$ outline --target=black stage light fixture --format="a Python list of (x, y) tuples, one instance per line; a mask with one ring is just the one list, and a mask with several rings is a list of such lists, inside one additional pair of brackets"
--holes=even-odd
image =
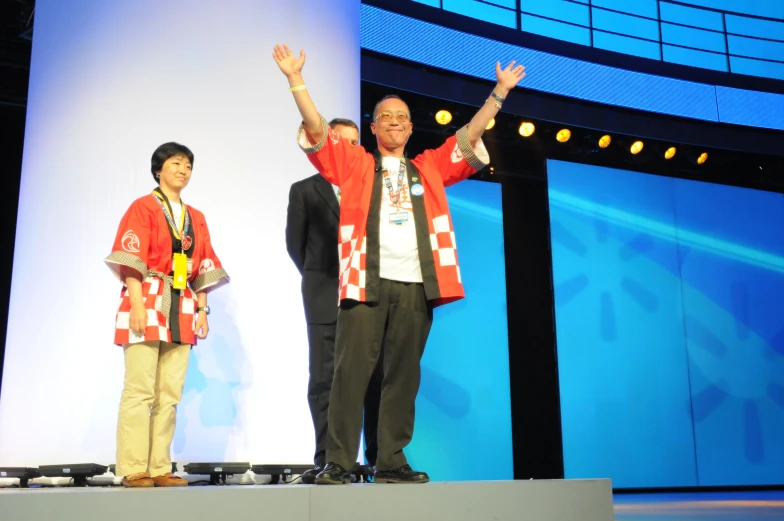
[(226, 478), (239, 474), (243, 474), (251, 469), (250, 463), (244, 462), (219, 462), (217, 463), (189, 463), (184, 466), (184, 470), (190, 475), (209, 475), (209, 485), (226, 485)]
[(29, 488), (28, 485), (30, 479), (40, 477), (39, 469), (35, 468), (21, 467), (0, 467), (0, 478), (15, 478), (20, 480), (20, 488)]
[(274, 464), (260, 464), (258, 465), (252, 465), (251, 470), (258, 475), (270, 475), (271, 479), (270, 484), (277, 484), (281, 482), (285, 483), (290, 482), (293, 475), (300, 475), (313, 468), (313, 465), (296, 465)]
[(105, 474), (109, 468), (105, 466), (93, 463), (81, 463), (77, 464), (47, 465), (38, 468), (41, 477), (68, 477), (73, 478), (73, 486), (80, 487), (88, 486), (87, 479), (99, 475)]

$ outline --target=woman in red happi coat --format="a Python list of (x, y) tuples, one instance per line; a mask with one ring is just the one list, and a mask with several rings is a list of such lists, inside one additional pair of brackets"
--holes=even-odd
[(151, 171), (159, 186), (151, 193), (134, 201), (121, 220), (111, 253), (104, 261), (124, 285), (116, 318), (115, 343), (123, 347), (125, 363), (125, 376), (118, 420), (116, 474), (123, 477), (123, 485), (127, 487), (182, 486), (188, 482), (171, 474), (172, 468), (170, 450), (175, 428), (176, 406), (181, 398), (191, 347), (207, 336), (209, 309), (206, 296), (209, 292), (229, 282), (229, 278), (213, 248), (204, 214), (182, 201), (181, 193), (190, 181), (194, 156), (188, 148), (177, 143), (165, 143), (152, 154)]

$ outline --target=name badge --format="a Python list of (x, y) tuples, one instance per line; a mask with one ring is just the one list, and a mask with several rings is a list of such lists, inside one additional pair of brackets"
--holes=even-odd
[(402, 225), (408, 222), (409, 216), (408, 212), (395, 212), (389, 214), (389, 220), (390, 224)]
[(187, 285), (187, 277), (188, 279), (187, 270), (188, 262), (187, 255), (180, 253), (175, 253), (173, 256), (173, 282), (172, 286), (174, 289), (181, 290), (185, 289)]

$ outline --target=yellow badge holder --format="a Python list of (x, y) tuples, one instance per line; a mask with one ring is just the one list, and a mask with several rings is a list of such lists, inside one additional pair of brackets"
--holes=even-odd
[(178, 290), (182, 290), (186, 288), (188, 276), (187, 269), (187, 255), (182, 253), (175, 253), (173, 256), (173, 282), (172, 287)]

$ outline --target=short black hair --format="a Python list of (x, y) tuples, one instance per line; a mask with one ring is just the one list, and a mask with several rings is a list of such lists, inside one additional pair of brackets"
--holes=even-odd
[(358, 125), (353, 121), (349, 119), (341, 118), (335, 118), (330, 121), (328, 125), (333, 129), (337, 126), (342, 126), (354, 128), (359, 130)]
[[(390, 94), (385, 96), (378, 101), (375, 106), (373, 112), (373, 121), (375, 121), (377, 115), (378, 107), (385, 101), (391, 99), (395, 99), (399, 100), (405, 104), (410, 112), (410, 108), (406, 102), (401, 98), (398, 95)], [(410, 118), (410, 113), (409, 116)]]
[(161, 170), (165, 162), (172, 157), (180, 155), (187, 157), (193, 167), (194, 159), (194, 154), (189, 148), (184, 145), (174, 142), (169, 142), (159, 146), (154, 152), (151, 159), (151, 170), (153, 177), (157, 183), (160, 183), (157, 173)]

